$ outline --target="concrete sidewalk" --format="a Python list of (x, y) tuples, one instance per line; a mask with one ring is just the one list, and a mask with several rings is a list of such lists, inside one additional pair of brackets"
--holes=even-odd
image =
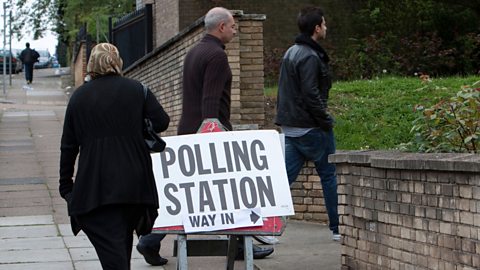
[[(35, 70), (33, 85), (26, 86), (23, 73), (14, 75), (11, 86), (7, 86), (7, 96), (0, 91), (0, 270), (33, 269), (40, 270), (101, 269), (95, 251), (84, 234), (74, 237), (71, 232), (65, 203), (58, 193), (58, 178), (59, 150), (63, 121), (67, 99), (66, 90), (62, 88), (59, 72), (52, 69)], [(284, 234), (280, 238), (280, 243), (275, 246), (275, 252), (265, 259), (254, 261), (256, 268), (264, 270), (309, 269), (340, 269), (340, 243), (331, 241), (331, 233), (325, 225), (289, 221)], [(174, 235), (169, 235), (162, 243), (161, 255), (169, 259), (169, 263), (163, 267), (153, 267), (145, 263), (142, 256), (134, 249), (132, 255), (132, 269), (176, 269), (176, 258), (172, 256)], [(191, 257), (189, 261), (189, 269), (225, 269), (226, 257)], [(237, 261), (234, 269), (244, 269), (243, 261)]]

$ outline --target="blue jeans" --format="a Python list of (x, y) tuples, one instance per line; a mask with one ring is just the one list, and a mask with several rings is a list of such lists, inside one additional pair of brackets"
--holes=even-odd
[(329, 219), (329, 228), (334, 233), (338, 233), (339, 218), (338, 213), (338, 200), (337, 187), (336, 170), (335, 165), (328, 162), (328, 155), (335, 153), (335, 141), (333, 131), (324, 131), (320, 129), (313, 129), (306, 134), (300, 137), (285, 137), (285, 156), (286, 168), (290, 186), (296, 179), (306, 160), (307, 161), (313, 161), (317, 172), (320, 177), (322, 186), (325, 204)]

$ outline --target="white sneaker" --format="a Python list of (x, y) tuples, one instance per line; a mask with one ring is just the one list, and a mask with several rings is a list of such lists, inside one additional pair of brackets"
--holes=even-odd
[(279, 241), (276, 237), (272, 236), (266, 236), (254, 235), (253, 237), (258, 241), (264, 244), (270, 245), (274, 245), (278, 243)]
[(341, 235), (340, 234), (336, 234), (334, 233), (332, 237), (332, 240), (335, 241), (340, 241), (341, 239)]

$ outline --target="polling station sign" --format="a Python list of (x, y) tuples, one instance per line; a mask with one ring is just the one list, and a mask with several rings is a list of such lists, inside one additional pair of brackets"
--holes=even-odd
[[(161, 153), (152, 154), (153, 168), (160, 202), (159, 215), (153, 227), (163, 227), (183, 225), (197, 231), (203, 231), (239, 227), (235, 219), (238, 213), (248, 213), (240, 210), (260, 209), (261, 217), (284, 216), (293, 215), (294, 213), (279, 135), (275, 130), (257, 130), (252, 131), (220, 132), (164, 137), (167, 144), (166, 149)], [(257, 217), (253, 223), (244, 222), (244, 226), (256, 226)], [(192, 224), (184, 224), (190, 220)]]

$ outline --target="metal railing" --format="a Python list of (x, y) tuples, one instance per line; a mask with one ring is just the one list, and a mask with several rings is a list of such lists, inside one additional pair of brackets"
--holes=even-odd
[(148, 4), (143, 8), (135, 11), (120, 18), (113, 22), (113, 17), (109, 17), (109, 41), (118, 48), (124, 63), (123, 69), (126, 68), (148, 53), (152, 51), (153, 47), (153, 35), (152, 26), (153, 22), (152, 11), (152, 4)]

